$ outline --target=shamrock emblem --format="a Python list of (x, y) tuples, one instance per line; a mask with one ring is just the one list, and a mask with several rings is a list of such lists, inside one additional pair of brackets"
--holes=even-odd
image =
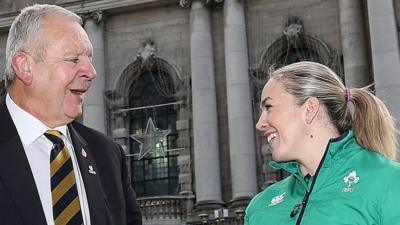
[(357, 175), (356, 171), (351, 171), (347, 177), (346, 175), (343, 179), (343, 181), (347, 184), (348, 184), (347, 188), (349, 188), (354, 184), (358, 183), (360, 179)]

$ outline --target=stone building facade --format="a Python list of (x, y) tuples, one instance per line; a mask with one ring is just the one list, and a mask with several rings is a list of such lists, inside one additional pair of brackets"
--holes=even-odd
[[(374, 83), (376, 94), (384, 99), (396, 119), (400, 121), (400, 78), (400, 51), (399, 46), (400, 0), (179, 0), (41, 0), (35, 2), (57, 4), (78, 13), (84, 20), (84, 26), (94, 47), (94, 65), (97, 71), (97, 77), (86, 99), (82, 122), (109, 135), (124, 147), (131, 166), (132, 180), (139, 198), (146, 224), (199, 224), (203, 221), (224, 224), (240, 224), (246, 204), (256, 193), (285, 176), (282, 171), (272, 171), (265, 162), (271, 158), (266, 143), (254, 127), (258, 117), (259, 96), (269, 70), (293, 62), (306, 59), (320, 62), (332, 68), (342, 77), (348, 87), (359, 87)], [(23, 6), (33, 4), (32, 0), (0, 0), (0, 71), (4, 71), (6, 38), (10, 24)], [(3, 80), (0, 84), (0, 95), (4, 96), (5, 90)]]

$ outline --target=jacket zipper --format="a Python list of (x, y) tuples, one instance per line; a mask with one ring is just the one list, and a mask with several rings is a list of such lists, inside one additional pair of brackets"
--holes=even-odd
[(298, 212), (300, 210), (301, 210), (299, 216), (297, 220), (296, 225), (300, 225), (304, 214), (305, 209), (307, 205), (309, 198), (309, 197), (312, 192), (317, 179), (317, 177), (321, 168), (323, 163), (325, 160), (328, 151), (329, 145), (330, 147), (331, 140), (330, 140), (327, 146), (324, 154), (317, 169), (316, 173), (313, 180), (309, 191), (306, 190), (305, 196), (303, 198), (302, 202), (296, 205), (292, 212), (291, 211), (290, 217), (294, 217)]

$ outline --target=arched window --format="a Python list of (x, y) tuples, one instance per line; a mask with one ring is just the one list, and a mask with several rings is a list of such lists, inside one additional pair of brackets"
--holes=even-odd
[(320, 57), (318, 53), (312, 49), (307, 48), (303, 49), (297, 49), (293, 47), (288, 49), (287, 48), (286, 54), (281, 55), (276, 61), (276, 65), (279, 67), (306, 60), (310, 61), (319, 62), (321, 63)]
[(173, 93), (174, 86), (171, 77), (163, 71), (158, 70), (156, 71), (147, 71), (140, 74), (130, 87), (129, 100), (129, 107), (137, 109), (129, 111), (129, 126), (130, 134), (142, 134), (146, 132), (146, 127), (150, 118), (158, 130), (170, 130), (170, 133), (164, 138), (158, 142), (156, 147), (143, 156), (143, 158), (139, 159), (140, 147), (140, 143), (131, 138), (129, 142), (131, 157), (130, 156), (132, 179), (132, 183), (138, 196), (142, 197), (146, 196), (169, 195), (174, 195), (178, 194), (178, 176), (177, 153), (169, 150), (176, 149), (176, 141), (177, 137), (176, 126), (177, 114), (173, 105), (167, 104), (175, 101), (174, 97), (169, 93)]
[(340, 58), (337, 52), (332, 52), (325, 42), (324, 42), (316, 36), (304, 33), (303, 25), (301, 19), (297, 17), (290, 17), (284, 27), (282, 36), (277, 39), (269, 45), (263, 53), (259, 64), (256, 69), (252, 71), (252, 75), (259, 84), (262, 85), (268, 80), (268, 73), (273, 70), (295, 62), (304, 61), (311, 61), (318, 62), (327, 66), (334, 70), (340, 77), (343, 74), (341, 66)]

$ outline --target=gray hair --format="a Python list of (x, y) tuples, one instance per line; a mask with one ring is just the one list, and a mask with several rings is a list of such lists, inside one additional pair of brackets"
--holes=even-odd
[(15, 78), (15, 73), (12, 67), (12, 59), (16, 52), (21, 51), (27, 51), (38, 61), (42, 61), (46, 54), (46, 42), (42, 30), (42, 24), (43, 18), (47, 15), (54, 14), (63, 16), (82, 25), (82, 19), (78, 15), (59, 6), (44, 4), (35, 4), (35, 5), (27, 7), (21, 10), (21, 12), (14, 20), (11, 26), (8, 36), (6, 48), (5, 82), (8, 88), (13, 82)]
[(369, 87), (347, 89), (339, 77), (330, 68), (318, 63), (304, 61), (288, 65), (270, 73), (270, 77), (282, 83), (288, 93), (293, 95), (297, 101), (297, 104), (301, 105), (310, 97), (316, 97), (325, 107), (330, 121), (337, 129), (340, 133), (352, 129), (354, 132), (358, 143), (364, 147), (370, 150), (376, 151), (393, 159), (395, 158), (397, 146), (397, 131), (394, 120), (384, 102), (369, 91)]

